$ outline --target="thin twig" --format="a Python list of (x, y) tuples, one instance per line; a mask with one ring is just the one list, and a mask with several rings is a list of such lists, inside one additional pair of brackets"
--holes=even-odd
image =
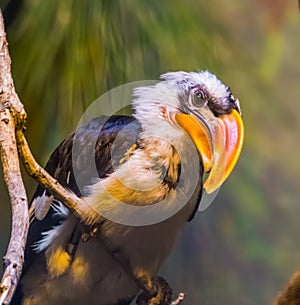
[(170, 305), (178, 305), (184, 300), (185, 296), (185, 294), (183, 293), (179, 293), (178, 296)]
[(78, 215), (80, 216), (80, 213), (78, 207), (80, 199), (73, 193), (72, 193), (66, 189), (54, 178), (44, 169), (37, 163), (33, 156), (31, 152), (24, 134), (22, 130), (16, 130), (16, 136), (19, 154), (22, 161), (29, 175), (35, 179), (39, 183), (48, 190), (54, 194), (57, 198), (63, 202), (63, 204)]

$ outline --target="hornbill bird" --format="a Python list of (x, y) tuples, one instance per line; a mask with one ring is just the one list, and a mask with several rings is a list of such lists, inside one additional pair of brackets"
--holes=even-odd
[(134, 89), (132, 101), (134, 112), (132, 116), (117, 115), (96, 117), (81, 127), (62, 142), (52, 154), (45, 169), (65, 187), (80, 197), (79, 215), (75, 215), (65, 208), (61, 202), (41, 186), (37, 187), (30, 209), (32, 215), (25, 255), (25, 261), (22, 277), (13, 300), (12, 304), (35, 305), (77, 305), (129, 305), (141, 290), (137, 279), (141, 279), (153, 288), (156, 299), (152, 304), (165, 304), (157, 292), (159, 284), (153, 285), (160, 267), (169, 254), (177, 238), (188, 221), (192, 220), (204, 195), (214, 194), (231, 172), (237, 161), (242, 147), (244, 130), (239, 103), (230, 90), (213, 74), (207, 71), (189, 72), (180, 71), (163, 74), (161, 81), (154, 85)]

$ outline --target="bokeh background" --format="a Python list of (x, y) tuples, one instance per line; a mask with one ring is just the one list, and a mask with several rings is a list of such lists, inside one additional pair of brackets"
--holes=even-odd
[[(95, 1), (61, 0), (44, 1), (40, 0), (0, 0), (1, 7), (5, 9), (9, 46), (12, 59), (13, 74), (17, 91), (28, 112), (27, 136), (35, 156), (44, 165), (50, 153), (61, 140), (75, 128), (82, 113), (100, 94), (121, 84), (133, 81), (158, 78), (160, 74), (167, 71), (184, 70), (191, 71), (206, 69), (214, 73), (228, 85), (239, 99), (242, 107), (246, 130), (245, 146), (239, 163), (212, 206), (203, 213), (198, 213), (193, 223), (189, 224), (174, 252), (162, 271), (176, 292), (183, 291), (187, 293), (186, 305), (219, 305), (236, 304), (243, 305), (270, 304), (289, 277), (300, 265), (300, 164), (299, 160), (300, 110), (300, 14), (296, 0), (207, 1), (193, 0), (99, 0)], [(0, 255), (4, 255), (9, 236), (10, 222), (10, 210), (6, 192), (1, 176), (0, 195)], [(36, 184), (24, 175), (30, 197)]]

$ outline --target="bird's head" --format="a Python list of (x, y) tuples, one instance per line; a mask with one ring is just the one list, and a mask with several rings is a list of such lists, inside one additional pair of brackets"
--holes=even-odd
[(244, 137), (244, 129), (239, 102), (232, 94), (229, 88), (222, 83), (215, 75), (206, 71), (186, 73), (181, 71), (179, 72), (171, 72), (161, 75), (162, 81), (153, 86), (137, 88), (135, 92), (136, 97), (134, 102), (135, 116), (141, 122), (144, 132), (163, 136), (169, 139), (178, 140), (184, 131), (191, 137), (201, 157), (205, 173), (210, 173), (205, 182), (204, 187), (207, 193), (211, 193), (218, 189), (228, 176), (234, 167), (237, 161), (241, 151)]

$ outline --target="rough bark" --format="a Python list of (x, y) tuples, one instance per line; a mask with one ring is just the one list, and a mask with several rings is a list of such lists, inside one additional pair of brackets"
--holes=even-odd
[(15, 131), (16, 125), (22, 129), (21, 122), (16, 120), (11, 109), (19, 113), (19, 117), (21, 121), (25, 121), (26, 115), (23, 106), (19, 101), (18, 97), (14, 89), (13, 81), (11, 76), (10, 65), (10, 58), (8, 52), (7, 44), (2, 15), (0, 15), (0, 147), (1, 159), (3, 168), (4, 178), (8, 191), (12, 209), (12, 222), (11, 237), (4, 260), (5, 271), (0, 286), (0, 304), (9, 304), (10, 301), (22, 272), (24, 250), (25, 246), (28, 228), (28, 209), (27, 198), (21, 175), (15, 136)]

